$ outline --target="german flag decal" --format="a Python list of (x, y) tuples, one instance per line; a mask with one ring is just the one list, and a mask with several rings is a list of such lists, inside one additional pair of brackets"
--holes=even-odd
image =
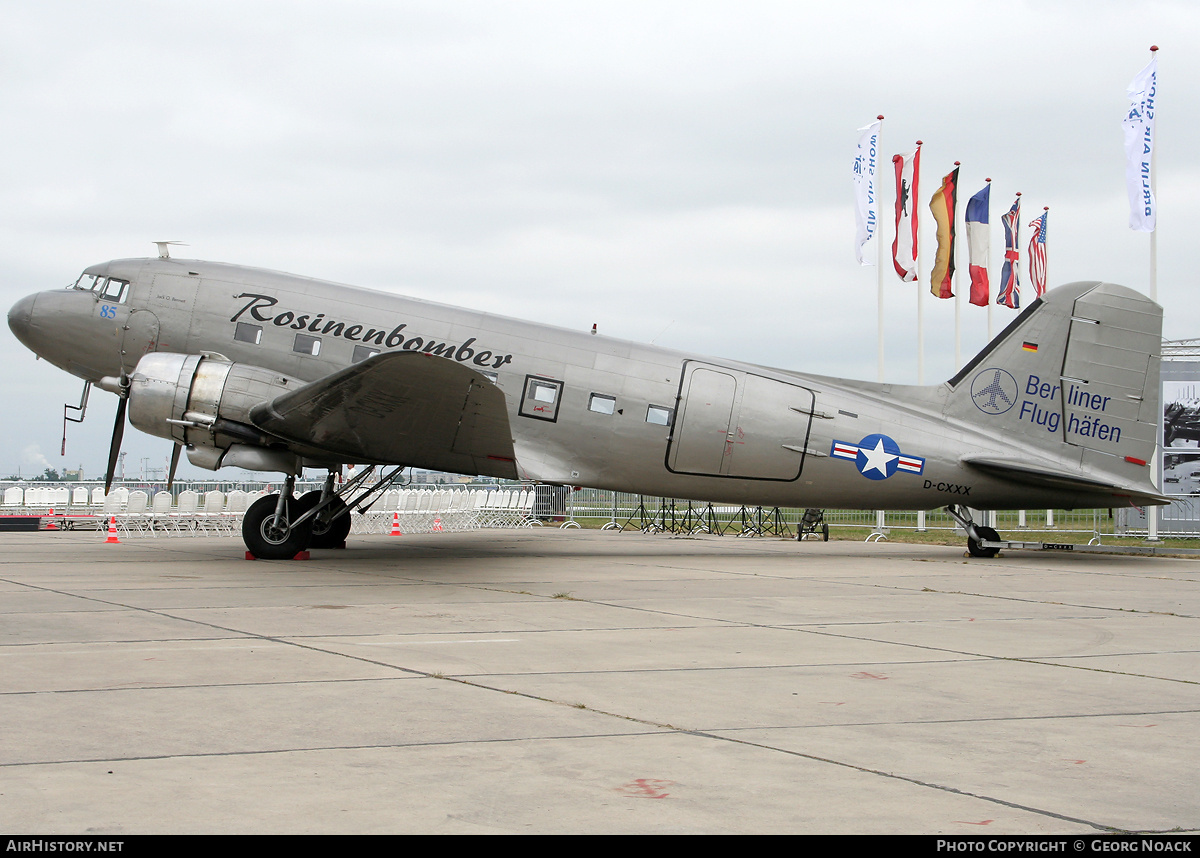
[(1023, 351), (1036, 353), (1038, 350), (1038, 344), (1026, 341), (1022, 345)]

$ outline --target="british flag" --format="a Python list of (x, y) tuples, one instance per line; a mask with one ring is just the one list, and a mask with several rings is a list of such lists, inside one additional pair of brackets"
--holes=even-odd
[(1033, 230), (1029, 245), (1029, 266), (1030, 274), (1037, 296), (1043, 295), (1046, 290), (1047, 281), (1046, 276), (1047, 261), (1046, 252), (1046, 236), (1048, 212), (1044, 211), (1040, 217), (1031, 221), (1030, 225)]
[(1018, 280), (1020, 199), (1019, 194), (1009, 212), (1001, 217), (1005, 234), (1005, 259), (1001, 275), (1000, 288), (995, 302), (1015, 309), (1019, 308), (1019, 285)]

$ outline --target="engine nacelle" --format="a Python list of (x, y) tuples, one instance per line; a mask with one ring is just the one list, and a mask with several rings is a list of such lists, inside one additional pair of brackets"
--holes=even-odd
[(189, 460), (199, 467), (214, 470), (226, 464), (250, 469), (299, 473), (301, 459), (248, 422), (250, 408), (297, 388), (303, 383), (273, 371), (251, 365), (235, 363), (218, 356), (151, 353), (142, 357), (129, 379), (128, 418), (140, 430), (187, 446)]

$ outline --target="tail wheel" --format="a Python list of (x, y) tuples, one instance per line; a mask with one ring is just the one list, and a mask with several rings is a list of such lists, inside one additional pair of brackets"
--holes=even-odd
[[(997, 555), (999, 548), (984, 548), (975, 540), (968, 536), (968, 553), (973, 557), (991, 558)], [(1000, 535), (993, 529), (986, 526), (975, 526), (976, 532), (982, 541), (987, 541), (991, 542), (1000, 541)]]
[[(320, 549), (338, 548), (343, 545), (351, 529), (352, 521), (345, 502), (340, 498), (334, 497), (329, 506), (308, 522), (311, 526), (312, 537), (308, 547)], [(297, 501), (297, 516), (301, 516), (313, 508), (320, 502), (321, 491), (315, 490), (302, 495)]]
[(285, 514), (282, 521), (275, 515), (279, 496), (275, 494), (262, 497), (249, 507), (243, 519), (242, 528), (243, 539), (247, 548), (254, 557), (262, 559), (290, 559), (307, 547), (311, 536), (311, 523), (307, 522), (296, 528), (289, 523), (299, 517), (298, 500), (290, 498), (285, 505)]

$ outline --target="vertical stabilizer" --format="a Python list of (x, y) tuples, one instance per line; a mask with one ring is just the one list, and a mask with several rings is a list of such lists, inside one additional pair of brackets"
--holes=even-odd
[(1150, 471), (1161, 413), (1159, 390), (1162, 308), (1138, 292), (1110, 283), (1082, 282), (1055, 288), (1036, 301), (951, 381), (945, 416), (969, 422), (1027, 448), (1040, 465), (1055, 462), (1064, 472), (1083, 475), (1102, 470), (1116, 483), (1153, 491)]

